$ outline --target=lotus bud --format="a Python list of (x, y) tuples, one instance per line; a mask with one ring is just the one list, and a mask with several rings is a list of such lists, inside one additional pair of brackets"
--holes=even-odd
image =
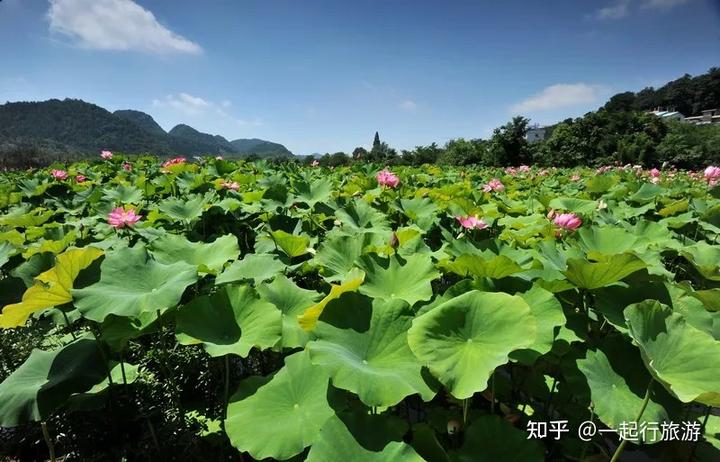
[(549, 219), (553, 219), (554, 215), (555, 217), (555, 213), (554, 209), (552, 209), (548, 212), (547, 217)]
[(461, 423), (456, 420), (449, 420), (447, 424), (447, 433), (450, 435), (454, 435), (458, 433), (461, 427)]
[(395, 232), (396, 231), (393, 231), (391, 237), (390, 236), (389, 246), (394, 249), (396, 249), (399, 245), (399, 240)]

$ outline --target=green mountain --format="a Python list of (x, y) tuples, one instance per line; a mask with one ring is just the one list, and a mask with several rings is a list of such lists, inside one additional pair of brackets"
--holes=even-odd
[(168, 132), (169, 139), (172, 149), (179, 153), (183, 153), (195, 155), (203, 154), (218, 155), (225, 155), (236, 154), (235, 149), (227, 140), (222, 137), (203, 133), (185, 124), (181, 124), (176, 126)]
[(132, 154), (151, 153), (162, 156), (179, 155), (191, 156), (206, 155), (222, 155), (230, 157), (242, 157), (253, 155), (264, 157), (287, 157), (293, 154), (282, 145), (259, 139), (229, 141), (221, 136), (202, 133), (187, 125), (181, 124), (166, 133), (150, 115), (136, 110), (120, 110), (112, 113), (99, 106), (76, 99), (54, 100), (39, 102), (17, 102), (0, 105), (0, 165), (11, 166), (40, 165), (55, 161), (62, 161), (97, 155), (102, 149)]
[(651, 110), (657, 108), (679, 111), (686, 116), (700, 115), (702, 110), (720, 108), (720, 67), (713, 67), (705, 73), (693, 77), (687, 74), (658, 88), (647, 87), (638, 92), (625, 92), (614, 95), (605, 105), (603, 109), (614, 112), (638, 110)]
[(135, 110), (131, 110), (118, 110), (113, 113), (114, 115), (129, 121), (133, 123), (148, 132), (157, 136), (163, 137), (167, 134), (163, 128), (149, 115), (143, 112)]
[(230, 142), (231, 144), (239, 154), (246, 155), (250, 155), (254, 154), (263, 157), (291, 157), (293, 155), (284, 145), (268, 141), (252, 138), (254, 139), (237, 139)]
[[(20, 144), (36, 142), (47, 146), (53, 144), (62, 146), (62, 150), (79, 154), (96, 154), (102, 150), (107, 150), (138, 153), (151, 152), (161, 154), (170, 154), (170, 146), (166, 138), (152, 134), (130, 121), (119, 117), (100, 107), (80, 100), (70, 99), (60, 100), (54, 99), (42, 102), (19, 102), (0, 105), (0, 145), (6, 147), (10, 139)], [(0, 154), (4, 150), (0, 147)]]

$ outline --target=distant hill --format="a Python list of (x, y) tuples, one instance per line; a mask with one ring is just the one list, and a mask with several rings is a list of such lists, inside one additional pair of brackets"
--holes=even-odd
[(179, 124), (168, 132), (171, 147), (177, 152), (193, 154), (205, 153), (215, 155), (228, 155), (237, 154), (233, 146), (225, 138), (200, 132), (190, 126), (183, 124)]
[(104, 149), (136, 153), (153, 152), (161, 155), (170, 153), (170, 147), (167, 139), (148, 132), (134, 123), (119, 117), (100, 107), (80, 100), (66, 99), (62, 101), (55, 99), (49, 101), (8, 103), (0, 106), (0, 146), (4, 140), (12, 139), (24, 143), (36, 141), (48, 144), (59, 144), (79, 154), (95, 154)]
[(129, 121), (133, 123), (148, 132), (157, 136), (163, 137), (167, 134), (163, 128), (149, 115), (143, 112), (135, 110), (118, 110), (113, 113), (114, 115)]
[(230, 142), (237, 152), (244, 155), (256, 154), (262, 157), (266, 157), (275, 156), (279, 157), (294, 156), (284, 145), (259, 139), (237, 139)]
[(720, 109), (720, 68), (715, 67), (710, 69), (705, 73), (694, 77), (687, 74), (658, 88), (647, 87), (638, 92), (625, 92), (614, 95), (605, 105), (603, 109), (611, 111), (651, 110), (655, 108), (678, 111), (686, 116), (699, 115), (702, 110), (709, 109)]
[(222, 155), (230, 157), (243, 157), (251, 155), (262, 157), (287, 157), (293, 154), (281, 144), (255, 139), (229, 141), (221, 136), (202, 133), (187, 125), (181, 124), (166, 133), (150, 115), (136, 110), (120, 110), (112, 113), (99, 106), (76, 99), (54, 100), (39, 102), (19, 102), (0, 105), (0, 164), (7, 165), (42, 164), (57, 160), (67, 160), (81, 157), (96, 156), (102, 149), (133, 154), (150, 153), (162, 156), (177, 155), (193, 156), (202, 155)]

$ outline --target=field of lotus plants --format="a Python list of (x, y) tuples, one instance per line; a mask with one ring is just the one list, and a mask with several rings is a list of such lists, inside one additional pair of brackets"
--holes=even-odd
[(624, 166), (585, 169), (401, 167), (361, 164), (338, 168), (224, 160), (220, 158), (158, 160), (153, 157), (127, 158), (104, 151), (96, 161), (0, 173), (0, 454), (12, 460), (241, 460), (445, 462), (576, 460), (720, 461), (720, 186), (720, 167), (694, 172)]

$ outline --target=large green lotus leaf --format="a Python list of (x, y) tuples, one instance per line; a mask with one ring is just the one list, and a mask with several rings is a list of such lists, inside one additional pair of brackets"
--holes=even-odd
[(327, 396), (329, 378), (320, 367), (312, 366), (307, 351), (301, 351), (285, 358), (285, 366), (277, 372), (271, 380), (257, 389), (253, 394), (241, 393), (231, 398), (227, 411), (225, 430), (233, 446), (242, 451), (247, 451), (254, 458), (260, 460), (270, 457), (281, 460), (286, 460), (300, 453), (314, 442), (326, 421), (335, 414), (329, 404)]
[(332, 180), (328, 178), (322, 178), (311, 182), (301, 181), (293, 182), (293, 187), (296, 191), (295, 196), (299, 201), (307, 204), (312, 208), (317, 202), (325, 202), (329, 200), (331, 196), (333, 188)]
[(615, 175), (597, 175), (589, 178), (586, 182), (586, 191), (593, 193), (603, 193), (608, 191), (620, 181), (619, 177)]
[(551, 200), (548, 205), (550, 208), (558, 210), (572, 212), (585, 215), (593, 213), (598, 205), (596, 201), (567, 197), (558, 197)]
[(637, 223), (630, 229), (637, 237), (636, 249), (646, 247), (660, 250), (675, 249), (680, 249), (684, 246), (679, 241), (675, 239), (675, 234), (661, 223), (647, 220), (639, 219)]
[(509, 354), (515, 350), (527, 348), (534, 344), (538, 329), (537, 322), (525, 300), (520, 297), (501, 293), (471, 291), (452, 299), (414, 319), (408, 333), (408, 342), (412, 351), (418, 358), (437, 377), (453, 396), (459, 399), (469, 398), (476, 392), (486, 389), (489, 377), (497, 367), (507, 362)]
[(658, 196), (662, 194), (666, 191), (663, 187), (650, 183), (644, 183), (634, 194), (627, 198), (628, 201), (643, 203), (650, 202), (654, 200)]
[(196, 266), (200, 272), (216, 274), (220, 272), (226, 262), (236, 260), (240, 253), (236, 236), (229, 234), (218, 238), (211, 243), (192, 242), (179, 235), (168, 234), (153, 241), (150, 247), (151, 252), (157, 261), (166, 264), (172, 264), (179, 261), (183, 261)]
[(439, 440), (437, 435), (431, 426), (426, 423), (413, 424), (413, 439), (411, 443), (413, 447), (424, 460), (428, 462), (449, 462), (449, 457)]
[[(305, 462), (325, 462), (332, 461), (355, 462), (425, 462), (411, 446), (403, 442), (391, 441), (380, 450), (372, 450), (365, 447), (358, 442), (349, 425), (339, 417), (333, 416), (323, 426), (317, 439), (313, 444)], [(360, 434), (363, 430), (359, 428), (354, 430)]]
[(359, 266), (366, 272), (365, 283), (358, 289), (362, 294), (377, 298), (382, 298), (392, 300), (404, 300), (411, 306), (420, 301), (430, 300), (432, 296), (432, 290), (431, 281), (438, 278), (440, 274), (436, 271), (431, 259), (428, 255), (414, 255), (404, 258), (397, 255), (393, 255), (387, 258), (382, 258), (375, 254), (362, 256), (359, 261)]
[(609, 256), (625, 252), (632, 250), (638, 238), (623, 228), (604, 226), (602, 227), (587, 227), (581, 228), (578, 232), (578, 243), (581, 249), (589, 256), (594, 256), (598, 255)]
[(684, 247), (680, 253), (706, 278), (715, 281), (720, 281), (720, 246), (716, 245), (711, 245), (704, 242), (699, 242), (691, 246)]
[(710, 335), (691, 326), (682, 315), (674, 312), (668, 307), (655, 301), (647, 301), (627, 307), (625, 311), (625, 318), (628, 325), (630, 334), (639, 347), (646, 366), (653, 376), (681, 401), (686, 403), (695, 401), (714, 406), (720, 406), (720, 343)]
[(282, 230), (275, 231), (270, 231), (269, 234), (278, 248), (291, 258), (303, 255), (308, 253), (309, 239), (307, 236), (299, 236), (288, 233)]
[(464, 442), (461, 448), (450, 453), (452, 462), (541, 462), (545, 460), (543, 448), (538, 441), (528, 439), (527, 433), (514, 427), (500, 417), (493, 415), (484, 415), (471, 422), (465, 434)]
[(216, 278), (215, 284), (222, 284), (236, 282), (246, 280), (252, 280), (258, 282), (270, 279), (281, 273), (285, 269), (285, 265), (277, 259), (274, 255), (268, 254), (248, 254), (241, 260), (235, 261), (222, 273)]
[(324, 279), (329, 282), (335, 282), (340, 280), (354, 267), (357, 260), (363, 253), (365, 246), (369, 245), (373, 235), (370, 233), (362, 233), (354, 235), (340, 235), (336, 234), (326, 238), (320, 246), (313, 258), (313, 262), (320, 266), (320, 271)]
[(647, 267), (647, 264), (635, 255), (628, 253), (623, 253), (610, 256), (603, 256), (592, 262), (580, 259), (568, 259), (567, 264), (568, 268), (564, 273), (568, 280), (578, 287), (585, 289), (595, 289), (607, 286), (619, 281), (633, 273)]
[(313, 364), (323, 367), (330, 375), (334, 386), (355, 393), (365, 405), (379, 407), (395, 405), (407, 396), (417, 393), (427, 402), (436, 395), (423, 373), (423, 368), (408, 346), (406, 333), (412, 322), (413, 314), (406, 303), (401, 300), (386, 301), (381, 299), (372, 300), (357, 293), (348, 293), (327, 305), (314, 331), (318, 339), (307, 344)]
[(207, 202), (205, 197), (197, 195), (191, 199), (169, 198), (159, 203), (158, 207), (161, 212), (174, 219), (189, 223), (194, 221), (201, 216), (205, 208)]
[(101, 265), (100, 281), (82, 289), (73, 290), (76, 308), (87, 318), (101, 323), (109, 314), (130, 317), (136, 317), (143, 313), (153, 311), (162, 311), (177, 306), (186, 287), (198, 280), (196, 267), (182, 261), (167, 265), (155, 261), (144, 247), (118, 249), (108, 253)]
[(129, 341), (137, 338), (143, 335), (157, 331), (157, 326), (155, 322), (159, 319), (157, 311), (148, 311), (140, 314), (136, 317), (131, 318), (122, 316), (108, 315), (102, 323), (101, 336), (102, 341), (109, 345), (113, 351), (122, 351)]
[(226, 285), (213, 294), (196, 298), (180, 308), (176, 314), (176, 336), (179, 343), (184, 345), (201, 344), (207, 353), (214, 357), (235, 354), (245, 358), (253, 347), (264, 349), (274, 346), (280, 339), (282, 327), (281, 312), (273, 304), (260, 298), (251, 286), (243, 285)]
[(499, 279), (524, 271), (517, 263), (506, 256), (502, 255), (494, 256), (488, 259), (478, 255), (462, 255), (452, 262), (445, 264), (444, 267), (453, 272), (462, 276), (486, 277), (494, 279)]
[(71, 293), (73, 285), (81, 270), (85, 269), (103, 254), (101, 250), (91, 247), (79, 249), (71, 249), (58, 256), (53, 267), (35, 277), (35, 283), (23, 295), (20, 303), (5, 306), (0, 315), (0, 328), (11, 328), (23, 325), (31, 314), (55, 306), (59, 306), (72, 301), (73, 297)]
[(137, 204), (141, 202), (143, 198), (143, 191), (135, 186), (127, 186), (121, 184), (108, 189), (103, 190), (103, 198), (111, 202), (122, 204)]
[(308, 307), (316, 304), (322, 295), (316, 291), (303, 289), (299, 287), (292, 281), (283, 275), (279, 275), (270, 283), (257, 285), (257, 291), (261, 298), (273, 304), (282, 314), (282, 334), (281, 345), (286, 348), (304, 347), (312, 335), (301, 328), (297, 319)]
[[(94, 410), (98, 409), (106, 405), (108, 397), (107, 396), (111, 386), (108, 378), (106, 374), (100, 382), (95, 384), (88, 390), (84, 392), (74, 394), (67, 399), (66, 408), (77, 411)], [(110, 377), (114, 385), (122, 385), (131, 384), (135, 382), (139, 374), (139, 366), (127, 363), (122, 364), (112, 361), (109, 365), (110, 373)]]
[[(606, 338), (597, 350), (588, 350), (586, 358), (577, 361), (578, 367), (587, 379), (595, 412), (599, 419), (610, 428), (617, 429), (622, 422), (634, 422), (643, 404), (645, 394), (651, 379), (651, 375), (644, 366), (638, 349), (620, 335), (614, 335)], [(653, 398), (658, 393), (651, 393), (651, 398), (639, 421), (648, 423), (653, 422), (660, 423), (670, 420), (664, 407)], [(648, 437), (644, 442), (653, 443), (660, 441), (660, 434), (655, 435), (650, 431), (643, 436)]]
[(632, 304), (641, 302), (648, 299), (654, 299), (666, 304), (671, 304), (671, 298), (666, 285), (661, 282), (655, 281), (650, 281), (639, 283), (633, 283), (629, 281), (616, 284), (596, 290), (593, 294), (594, 302), (593, 309), (602, 314), (607, 322), (619, 331), (623, 333), (627, 332), (627, 326), (624, 315), (624, 311), (626, 307)]
[(386, 215), (375, 209), (362, 199), (356, 199), (355, 201), (343, 208), (336, 210), (335, 215), (338, 220), (342, 223), (342, 227), (347, 228), (355, 232), (363, 230), (371, 229), (375, 232), (389, 229), (387, 221)]
[(18, 251), (11, 243), (7, 242), (2, 242), (0, 245), (0, 268), (8, 261), (11, 256), (15, 255)]
[(517, 294), (528, 304), (533, 315), (537, 321), (537, 335), (534, 342), (528, 349), (518, 350), (511, 353), (510, 358), (528, 364), (534, 363), (538, 358), (551, 350), (560, 326), (564, 326), (567, 321), (560, 303), (552, 293), (538, 286), (533, 286), (529, 291)]
[(720, 289), (710, 289), (706, 290), (701, 290), (693, 292), (692, 296), (699, 299), (704, 305), (707, 310), (715, 312), (720, 312)]
[(0, 384), (0, 427), (13, 427), (29, 421), (39, 421), (47, 418), (73, 394), (87, 391), (106, 376), (106, 367), (97, 344), (94, 340), (83, 337), (55, 351), (34, 350), (25, 362)]
[(428, 230), (433, 224), (436, 219), (436, 213), (438, 208), (429, 198), (415, 198), (411, 199), (401, 199), (399, 209), (413, 222), (417, 224), (422, 230)]
[(687, 292), (681, 288), (668, 284), (670, 294), (672, 298), (672, 305), (673, 311), (683, 316), (689, 325), (709, 334), (716, 340), (720, 340), (720, 313), (708, 311), (703, 304), (701, 300), (692, 296)]
[(30, 206), (23, 206), (14, 208), (4, 215), (0, 216), (0, 225), (18, 228), (27, 228), (39, 226), (48, 221), (56, 212), (51, 210), (47, 210), (40, 207), (31, 209)]

